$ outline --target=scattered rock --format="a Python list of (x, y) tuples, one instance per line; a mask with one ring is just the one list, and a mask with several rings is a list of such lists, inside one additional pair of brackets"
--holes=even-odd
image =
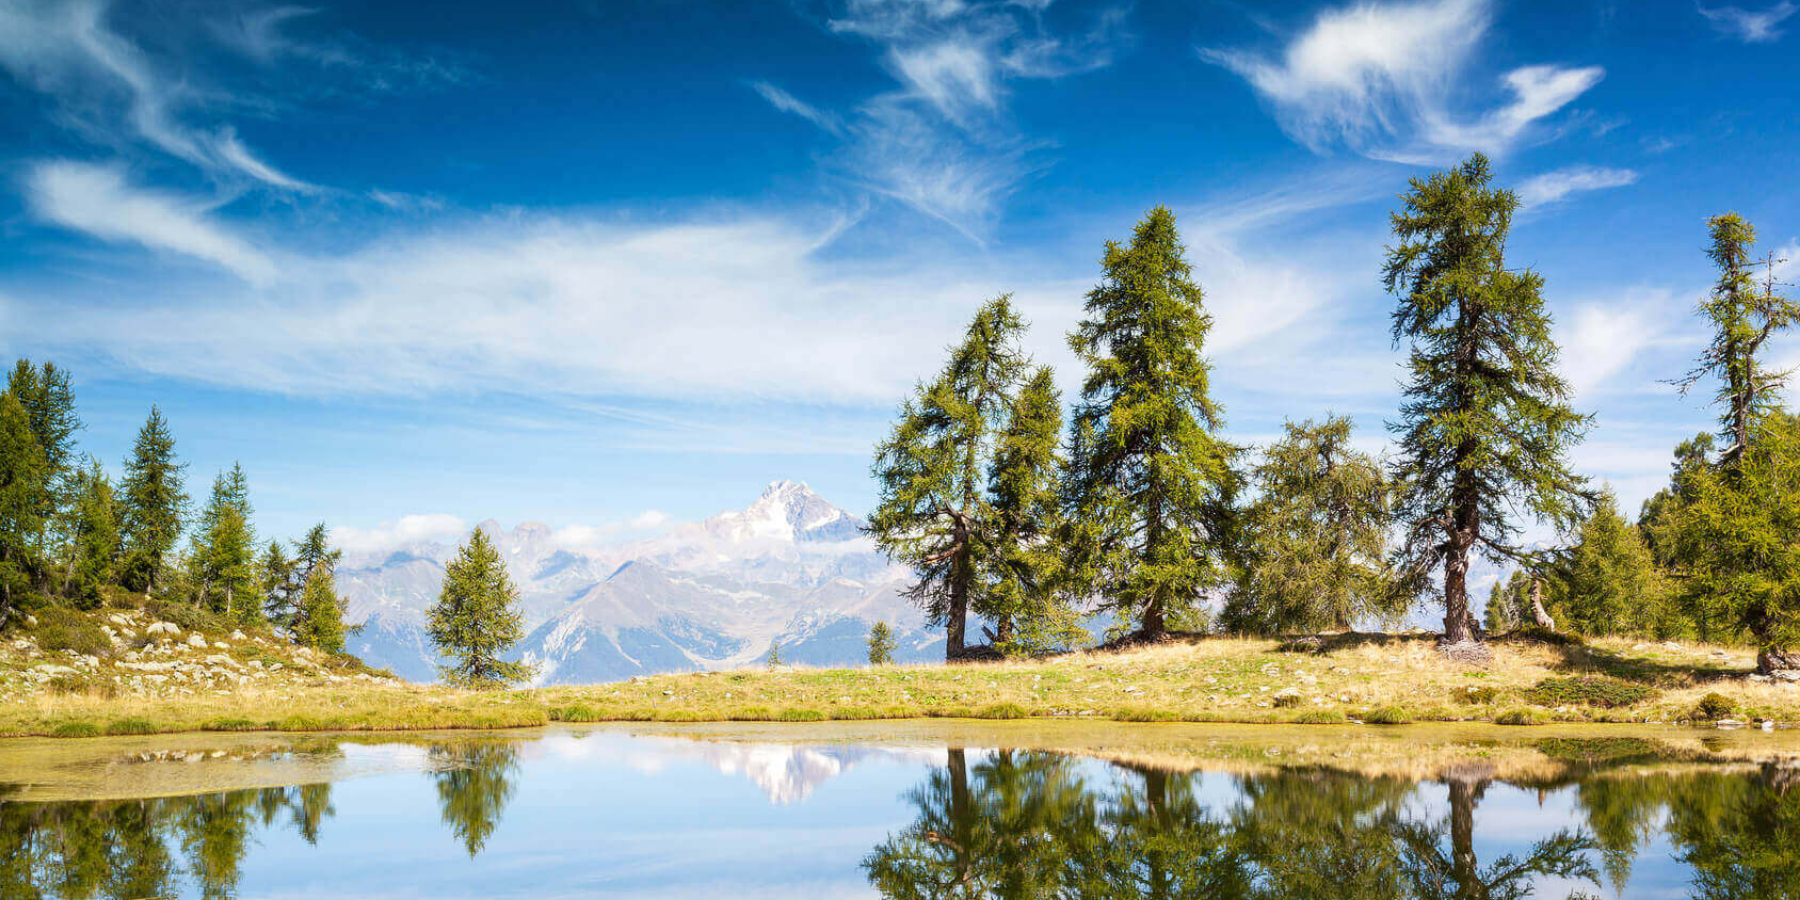
[(201, 634), (193, 634), (188, 638), (187, 643), (190, 647), (199, 648), (204, 648), (208, 645), (206, 640)]

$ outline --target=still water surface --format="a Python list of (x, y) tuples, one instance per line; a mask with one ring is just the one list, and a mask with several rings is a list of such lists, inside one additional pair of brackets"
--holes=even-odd
[[(1331, 754), (1295, 765), (1263, 746), (1240, 754), (1214, 739), (1205, 761), (1138, 747), (1077, 753), (975, 746), (966, 734), (904, 741), (810, 740), (803, 731), (674, 736), (606, 727), (481, 737), (253, 739), (192, 753), (142, 742), (36, 768), (0, 802), (0, 898), (299, 897), (938, 898), (1556, 898), (1597, 897), (1800, 898), (1800, 777), (1779, 764), (1676, 765), (1650, 741), (1559, 744), (1540, 752), (1478, 750), (1414, 767), (1330, 765)], [(58, 767), (94, 799), (33, 800), (56, 794)], [(130, 797), (133, 784), (145, 791), (187, 790), (174, 796)]]

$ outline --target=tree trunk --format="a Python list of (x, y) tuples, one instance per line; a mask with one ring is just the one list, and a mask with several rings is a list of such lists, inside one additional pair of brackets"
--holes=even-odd
[(1452, 532), (1444, 566), (1444, 602), (1445, 606), (1444, 641), (1447, 645), (1476, 640), (1472, 626), (1473, 621), (1468, 609), (1467, 582), (1468, 552), (1473, 540), (1467, 531), (1459, 528)]
[[(1151, 588), (1152, 592), (1142, 612), (1141, 635), (1149, 641), (1159, 641), (1167, 634), (1165, 605), (1160, 586)], [(1162, 539), (1161, 498), (1154, 495), (1150, 498), (1146, 526), (1145, 556), (1152, 560), (1157, 557)]]
[(1800, 670), (1800, 652), (1787, 648), (1765, 646), (1758, 651), (1758, 672), (1766, 675), (1773, 674), (1778, 671)]
[(965, 560), (959, 559), (956, 573), (953, 575), (945, 624), (946, 632), (946, 661), (953, 661), (963, 657), (965, 649), (965, 632), (968, 603), (968, 578), (966, 570)]
[(1457, 888), (1454, 896), (1460, 898), (1485, 898), (1487, 893), (1479, 877), (1479, 866), (1473, 843), (1474, 829), (1473, 814), (1482, 787), (1479, 783), (1468, 778), (1452, 776), (1448, 783), (1451, 812), (1452, 876)]
[(1013, 639), (1014, 628), (1011, 616), (1003, 614), (997, 617), (994, 635), (994, 643), (1008, 643)]
[(1533, 574), (1530, 584), (1530, 597), (1534, 622), (1541, 628), (1551, 631), (1555, 631), (1555, 622), (1544, 607), (1542, 600), (1542, 576)]

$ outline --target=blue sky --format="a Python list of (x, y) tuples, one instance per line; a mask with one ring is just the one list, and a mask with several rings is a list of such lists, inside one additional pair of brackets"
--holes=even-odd
[[(1388, 212), (1408, 179), (1480, 149), (1526, 203), (1509, 246), (1512, 262), (1541, 271), (1578, 403), (1598, 419), (1576, 462), (1635, 505), (1663, 479), (1671, 446), (1711, 422), (1705, 403), (1669, 389), (1705, 340), (1690, 312), (1711, 278), (1702, 252), (1706, 216), (1733, 208), (1757, 224), (1764, 250), (1800, 257), (1794, 6), (1462, 0), (1304, 4), (898, 0), (771, 4), (654, 2), (253, 5), (249, 3), (0, 2), (0, 352), (59, 362), (75, 372), (88, 449), (115, 469), (151, 402), (167, 411), (197, 489), (235, 459), (248, 469), (263, 533), (287, 535), (323, 518), (356, 548), (451, 532), (483, 518), (550, 522), (574, 544), (636, 533), (743, 504), (771, 479), (798, 478), (853, 510), (872, 504), (867, 454), (910, 384), (939, 365), (942, 350), (981, 300), (1011, 290), (1033, 325), (1029, 346), (1072, 394), (1079, 377), (1065, 344), (1102, 247), (1158, 202), (1175, 209), (1216, 324), (1208, 349), (1231, 436), (1247, 444), (1268, 440), (1284, 419), (1347, 412), (1372, 450), (1383, 446), (1399, 373), (1378, 276)], [(1800, 342), (1786, 341), (1775, 355), (1800, 363)]]

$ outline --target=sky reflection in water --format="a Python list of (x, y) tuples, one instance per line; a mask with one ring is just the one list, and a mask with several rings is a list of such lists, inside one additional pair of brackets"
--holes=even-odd
[[(1501, 781), (1488, 763), (1461, 763), (1424, 782), (1308, 768), (1262, 773), (1180, 772), (1032, 751), (697, 741), (602, 730), (517, 739), (469, 738), (410, 744), (323, 743), (320, 753), (345, 757), (347, 771), (377, 772), (330, 783), (124, 801), (0, 802), (0, 897), (731, 897), (1299, 898), (1800, 897), (1800, 777), (1782, 768), (1686, 769), (1647, 774), (1586, 762), (1549, 775)], [(1602, 744), (1587, 756), (1639, 762)]]

